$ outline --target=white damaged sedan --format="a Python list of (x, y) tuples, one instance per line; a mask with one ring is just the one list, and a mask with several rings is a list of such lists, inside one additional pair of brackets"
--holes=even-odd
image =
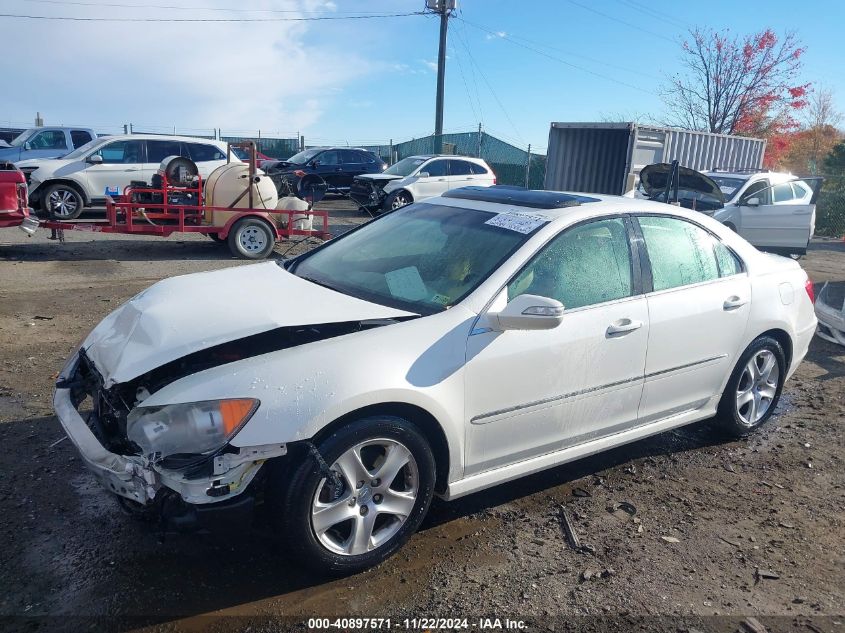
[(69, 360), (57, 381), (54, 403), (59, 420), (93, 474), (132, 511), (156, 514), (166, 526), (181, 527), (215, 523), (263, 504), (293, 553), (312, 566), (332, 572), (352, 572), (377, 564), (398, 550), (421, 524), (433, 495), (454, 498), (660, 432), (714, 416), (723, 429), (740, 436), (762, 425), (773, 413), (784, 384), (805, 355), (816, 326), (810, 282), (793, 260), (761, 253), (725, 226), (699, 213), (649, 201), (492, 187), (468, 187), (386, 214), (298, 258), (166, 279), (138, 295), (100, 322)]

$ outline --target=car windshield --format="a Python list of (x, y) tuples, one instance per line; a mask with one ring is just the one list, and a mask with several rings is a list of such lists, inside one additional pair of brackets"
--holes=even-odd
[(726, 201), (731, 199), (738, 190), (745, 184), (746, 180), (741, 178), (721, 176), (710, 174), (708, 175), (717, 184), (724, 195)]
[(304, 164), (306, 163), (322, 150), (318, 149), (310, 149), (298, 153), (287, 159), (287, 162), (297, 164)]
[(542, 218), (521, 216), (522, 224), (501, 221), (503, 214), (424, 203), (417, 203), (383, 216), (293, 261), (288, 270), (300, 277), (355, 297), (419, 314), (429, 314), (447, 309), (462, 300), (493, 272), (545, 222)]
[(421, 165), (426, 162), (427, 159), (423, 158), (409, 157), (398, 162), (386, 169), (383, 173), (392, 175), (403, 176), (408, 176)]
[(9, 145), (14, 147), (21, 146), (27, 141), (32, 134), (34, 130), (26, 130), (17, 135), (11, 142), (10, 140)]
[(63, 156), (64, 159), (77, 159), (82, 157), (93, 149), (100, 146), (113, 139), (109, 138), (96, 138), (81, 146), (68, 154)]

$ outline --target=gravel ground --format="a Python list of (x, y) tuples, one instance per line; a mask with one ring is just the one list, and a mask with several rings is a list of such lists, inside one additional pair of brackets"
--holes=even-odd
[[(164, 277), (244, 264), (202, 235), (163, 239), (68, 232), (66, 244), (50, 243), (48, 230), (29, 238), (11, 228), (0, 234), (0, 467), (6, 485), (0, 491), (0, 531), (8, 545), (0, 551), (0, 630), (203, 630), (306, 628), (307, 616), (492, 616), (528, 619), (531, 629), (658, 630), (747, 630), (759, 623), (771, 630), (843, 631), (845, 622), (845, 508), (842, 422), (845, 411), (845, 349), (816, 339), (807, 358), (788, 385), (777, 416), (759, 433), (744, 441), (723, 441), (704, 423), (671, 432), (449, 503), (435, 502), (423, 528), (398, 555), (380, 567), (354, 577), (327, 581), (295, 568), (262, 525), (228, 534), (160, 537), (124, 514), (86, 471), (52, 413), (50, 399), (53, 378), (76, 343), (111, 310), (143, 288)], [(845, 243), (817, 242), (802, 263), (815, 282), (845, 282)], [(341, 200), (328, 200), (336, 235), (364, 219)], [(566, 543), (561, 519), (564, 506), (583, 547), (577, 552)], [(291, 254), (309, 247), (298, 243)]]

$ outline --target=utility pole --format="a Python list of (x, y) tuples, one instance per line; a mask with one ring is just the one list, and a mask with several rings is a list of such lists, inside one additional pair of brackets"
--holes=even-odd
[(447, 38), (448, 20), (456, 5), (456, 0), (426, 0), (426, 5), (428, 9), (440, 14), (440, 22), (437, 83), (435, 123), (435, 153), (442, 153), (443, 115), (445, 83), (446, 49)]

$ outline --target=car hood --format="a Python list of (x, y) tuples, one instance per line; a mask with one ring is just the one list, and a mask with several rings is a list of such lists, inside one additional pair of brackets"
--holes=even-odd
[(410, 313), (355, 298), (309, 282), (288, 272), (274, 262), (169, 278), (159, 282), (137, 295), (108, 316), (91, 332), (81, 345), (102, 376), (105, 388), (130, 380), (186, 355), (231, 341), (285, 327), (414, 316)]
[(0, 147), (0, 158), (8, 160), (13, 160), (20, 157), (21, 153), (21, 147), (17, 146), (12, 146), (4, 145)]
[(24, 160), (18, 161), (14, 164), (19, 168), (45, 168), (55, 170), (72, 162), (64, 159), (26, 159)]
[(394, 175), (390, 174), (378, 173), (370, 174), (359, 175), (355, 177), (355, 180), (371, 180), (375, 181), (384, 182), (406, 178), (405, 176)]

